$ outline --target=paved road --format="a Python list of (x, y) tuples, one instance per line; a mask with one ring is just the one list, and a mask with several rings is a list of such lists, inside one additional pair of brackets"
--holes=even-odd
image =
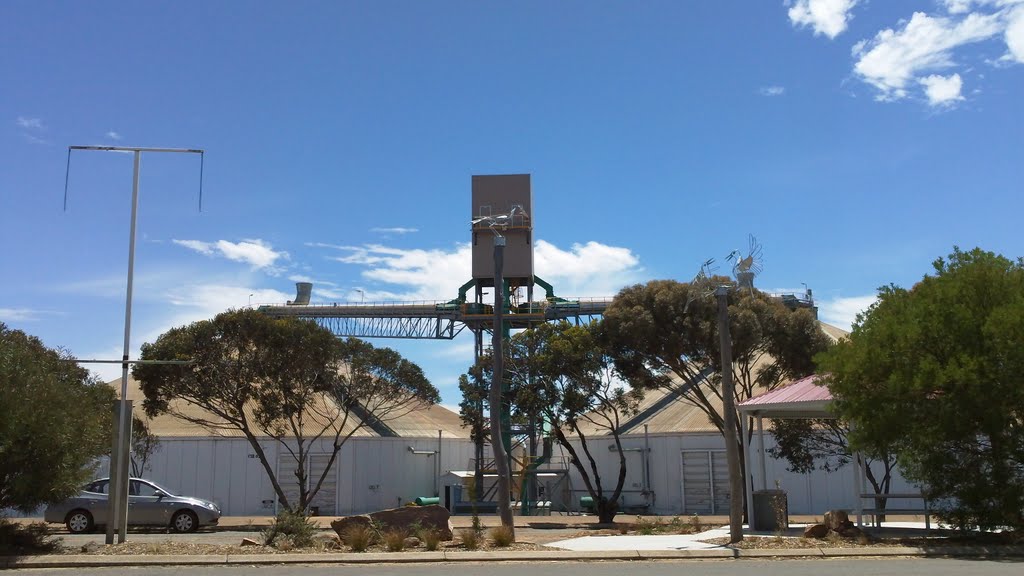
[(187, 566), (162, 568), (158, 567), (81, 569), (32, 569), (30, 575), (60, 575), (113, 576), (117, 575), (196, 576), (290, 575), (301, 576), (449, 576), (456, 572), (467, 575), (486, 574), (490, 576), (521, 576), (526, 573), (558, 576), (656, 576), (689, 573), (704, 576), (834, 576), (959, 576), (968, 574), (982, 576), (1020, 576), (1024, 562), (1016, 560), (995, 561), (946, 559), (891, 559), (823, 560), (782, 561), (726, 560), (700, 561), (616, 562), (568, 563), (447, 564), (358, 566), (314, 565), (211, 567)]

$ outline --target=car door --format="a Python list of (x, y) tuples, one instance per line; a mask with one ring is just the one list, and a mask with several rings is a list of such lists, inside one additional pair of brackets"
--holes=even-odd
[(80, 508), (86, 509), (92, 516), (95, 524), (104, 526), (107, 522), (109, 510), (108, 498), (109, 488), (109, 480), (98, 480), (86, 486), (80, 494), (74, 498), (74, 503), (69, 505), (69, 509)]
[(169, 525), (169, 517), (168, 506), (164, 499), (163, 493), (151, 484), (142, 480), (132, 479), (130, 483), (129, 508), (129, 524), (140, 525)]

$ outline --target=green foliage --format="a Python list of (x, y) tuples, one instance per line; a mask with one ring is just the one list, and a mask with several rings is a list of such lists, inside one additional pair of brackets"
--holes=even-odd
[(62, 538), (52, 538), (50, 529), (45, 523), (39, 522), (27, 524), (16, 523), (0, 516), (0, 557), (9, 556), (52, 553), (60, 549)]
[(510, 546), (515, 541), (514, 532), (511, 527), (503, 526), (498, 526), (490, 529), (490, 538), (494, 547), (501, 548)]
[[(281, 504), (293, 510), (304, 511), (333, 467), (333, 459), (318, 478), (307, 478), (306, 462), (313, 442), (330, 441), (335, 458), (346, 440), (365, 426), (379, 427), (408, 412), (439, 401), (439, 392), (429, 383), (419, 367), (389, 348), (378, 348), (355, 338), (341, 340), (313, 322), (293, 319), (272, 318), (252, 309), (221, 313), (212, 320), (174, 328), (142, 347), (142, 359), (192, 360), (188, 366), (137, 364), (132, 371), (146, 397), (143, 405), (149, 416), (166, 413), (213, 430), (226, 429), (242, 431), (271, 480)], [(291, 503), (258, 439), (267, 436), (282, 444), (282, 453), (291, 454), (295, 464), (280, 471), (288, 478), (294, 477), (299, 493), (298, 501)], [(187, 403), (203, 408), (206, 414), (178, 409)]]
[(66, 352), (47, 348), (39, 339), (0, 324), (0, 510), (8, 507), (29, 513), (43, 504), (58, 502), (74, 495), (93, 474), (95, 459), (109, 451), (113, 418), (114, 391), (90, 375), (88, 371), (78, 366)]
[(702, 520), (698, 514), (694, 513), (689, 520), (690, 528), (693, 533), (699, 533), (703, 531), (704, 527)]
[(909, 290), (893, 286), (880, 288), (878, 301), (857, 320), (850, 338), (819, 358), (823, 369), (828, 372), (837, 412), (855, 425), (849, 437), (854, 448), (871, 449), (880, 446), (892, 446), (907, 477), (923, 485), (946, 521), (963, 528), (1024, 527), (1024, 345), (1024, 264), (978, 249), (965, 252), (955, 248), (950, 257), (934, 262), (934, 272)]
[[(729, 282), (725, 277), (715, 277), (693, 285), (669, 280), (659, 280), (622, 289), (606, 312), (603, 323), (616, 368), (636, 386), (673, 388), (684, 399), (701, 408), (717, 428), (724, 431), (720, 386), (722, 368), (717, 320), (717, 305), (709, 287)], [(829, 342), (810, 309), (791, 310), (779, 301), (755, 290), (731, 290), (728, 297), (730, 332), (732, 338), (733, 372), (737, 403), (775, 388), (781, 384), (814, 372), (813, 356), (829, 347)], [(737, 438), (740, 420), (737, 416)], [(689, 381), (693, 386), (681, 387)]]
[[(767, 450), (774, 458), (787, 460), (790, 472), (808, 473), (819, 468), (831, 473), (850, 463), (853, 457), (848, 440), (849, 428), (845, 421), (837, 419), (779, 419), (771, 421), (771, 432), (776, 441), (776, 446)], [(863, 453), (866, 475), (876, 494), (888, 494), (891, 485), (892, 473), (898, 463), (892, 447), (887, 445), (878, 445)], [(876, 501), (878, 507), (885, 509), (886, 499)], [(876, 463), (881, 466), (882, 477), (876, 475)]]
[(313, 538), (319, 530), (318, 526), (303, 514), (286, 511), (280, 513), (268, 527), (262, 531), (264, 543), (268, 546), (277, 546), (282, 549), (295, 547), (304, 548), (312, 546), (314, 542)]
[(147, 421), (133, 414), (133, 421), (130, 446), (130, 454), (131, 476), (136, 477), (142, 477), (148, 467), (148, 462), (152, 455), (159, 451), (161, 447), (159, 438), (152, 433), (148, 425)]
[[(643, 395), (642, 390), (625, 388), (608, 352), (601, 322), (577, 327), (567, 322), (543, 324), (515, 335), (511, 340), (507, 354), (508, 379), (512, 383), (513, 403), (522, 418), (542, 417), (551, 427), (557, 442), (568, 454), (594, 502), (601, 523), (611, 523), (618, 509), (618, 503), (626, 477), (626, 460), (620, 440), (623, 422), (636, 412)], [(619, 458), (619, 471), (611, 487), (602, 481), (591, 446), (587, 441), (588, 436), (611, 436)]]

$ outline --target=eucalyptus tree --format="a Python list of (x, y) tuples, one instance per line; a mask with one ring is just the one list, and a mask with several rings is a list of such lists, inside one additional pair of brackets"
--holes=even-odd
[[(144, 408), (149, 417), (165, 413), (214, 431), (229, 430), (241, 432), (258, 457), (283, 507), (303, 514), (329, 474), (344, 443), (362, 428), (378, 426), (439, 401), (439, 393), (416, 365), (389, 348), (377, 348), (356, 338), (338, 339), (330, 331), (310, 321), (269, 317), (253, 309), (221, 313), (214, 318), (171, 329), (142, 347), (142, 359), (191, 360), (189, 365), (137, 364), (132, 371), (145, 396)], [(276, 442), (293, 463), (286, 468), (295, 477), (299, 499), (290, 501), (274, 463), (268, 459), (262, 442), (265, 438)], [(330, 459), (318, 477), (309, 478), (307, 463), (312, 451), (322, 452), (325, 444)]]

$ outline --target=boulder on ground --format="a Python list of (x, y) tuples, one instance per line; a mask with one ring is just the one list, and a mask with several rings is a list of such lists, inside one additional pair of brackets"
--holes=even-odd
[(367, 515), (360, 515), (343, 517), (330, 523), (332, 527), (343, 541), (345, 537), (345, 532), (353, 526), (378, 524), (385, 530), (395, 529), (402, 530), (411, 535), (416, 527), (424, 529), (433, 529), (439, 532), (442, 540), (449, 541), (453, 539), (453, 530), (450, 520), (450, 515), (447, 509), (438, 505), (405, 507), (380, 511)]
[(240, 544), (240, 546), (258, 546), (261, 544), (260, 543), (253, 539), (249, 538), (243, 538)]
[(829, 532), (829, 528), (824, 524), (814, 524), (806, 527), (803, 534), (803, 538), (809, 538), (822, 539), (826, 537)]
[(837, 533), (844, 538), (854, 539), (858, 539), (864, 536), (864, 532), (860, 528), (856, 526), (851, 526), (844, 528)]
[(824, 523), (830, 531), (840, 532), (844, 529), (853, 526), (853, 524), (849, 519), (847, 512), (843, 510), (830, 510), (825, 513), (824, 518)]

